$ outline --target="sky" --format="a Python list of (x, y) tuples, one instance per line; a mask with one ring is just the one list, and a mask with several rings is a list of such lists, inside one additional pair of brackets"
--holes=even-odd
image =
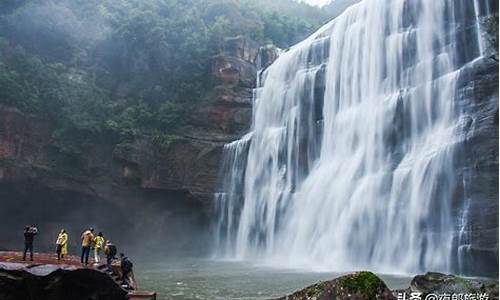
[(311, 4), (311, 5), (322, 6), (330, 2), (330, 0), (301, 0), (304, 2)]

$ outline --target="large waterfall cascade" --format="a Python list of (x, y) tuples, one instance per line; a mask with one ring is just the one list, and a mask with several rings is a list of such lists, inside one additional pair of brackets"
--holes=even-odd
[(488, 2), (479, 0), (365, 0), (353, 6), (307, 39), (285, 52), (261, 74), (254, 98), (254, 112), (251, 132), (239, 140), (226, 145), (220, 190), (216, 195), (216, 209), (218, 213), (216, 251), (218, 256), (229, 258), (268, 260), (283, 266), (348, 271), (365, 268), (387, 273), (413, 273), (427, 270), (448, 272), (464, 237), (455, 235), (464, 225), (465, 209), (461, 218), (453, 218), (452, 198), (459, 182), (454, 169), (462, 119), (460, 110), (455, 105), (457, 80), (463, 67), (482, 57), (485, 47), (480, 18), (489, 11)]

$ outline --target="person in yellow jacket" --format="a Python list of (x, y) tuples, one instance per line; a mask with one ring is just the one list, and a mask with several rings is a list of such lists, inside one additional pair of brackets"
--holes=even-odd
[(68, 235), (65, 229), (61, 229), (61, 230), (56, 241), (56, 251), (58, 259), (59, 260), (63, 259), (64, 257), (68, 252), (67, 248), (68, 242)]
[(103, 249), (104, 242), (105, 240), (103, 236), (102, 232), (99, 232), (97, 236), (95, 237), (93, 242), (94, 244), (94, 257), (95, 263), (99, 263), (100, 261), (101, 250)]

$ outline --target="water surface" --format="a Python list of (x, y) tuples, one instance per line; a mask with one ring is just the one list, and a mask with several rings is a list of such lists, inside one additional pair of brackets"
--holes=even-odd
[[(329, 272), (313, 272), (285, 269), (279, 269), (263, 265), (231, 261), (220, 261), (197, 259), (181, 259), (174, 261), (155, 263), (141, 263), (136, 268), (136, 276), (141, 289), (152, 290), (158, 292), (158, 300), (225, 299), (234, 299), (255, 300), (276, 298), (285, 295), (319, 281), (332, 279), (342, 274)], [(411, 278), (402, 276), (395, 276), (379, 275), (391, 289), (408, 287)]]

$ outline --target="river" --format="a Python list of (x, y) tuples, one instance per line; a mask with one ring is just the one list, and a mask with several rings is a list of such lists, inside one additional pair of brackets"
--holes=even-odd
[[(261, 264), (236, 261), (219, 261), (204, 259), (180, 259), (166, 262), (154, 263), (141, 263), (136, 268), (136, 278), (141, 289), (156, 291), (158, 295), (158, 300), (183, 300), (200, 299), (204, 300), (223, 299), (240, 299), (245, 300), (270, 299), (280, 297), (319, 281), (332, 279), (340, 275), (339, 273), (323, 272), (310, 272), (301, 270), (279, 269)], [(405, 276), (379, 275), (391, 289), (408, 287), (411, 278)]]

